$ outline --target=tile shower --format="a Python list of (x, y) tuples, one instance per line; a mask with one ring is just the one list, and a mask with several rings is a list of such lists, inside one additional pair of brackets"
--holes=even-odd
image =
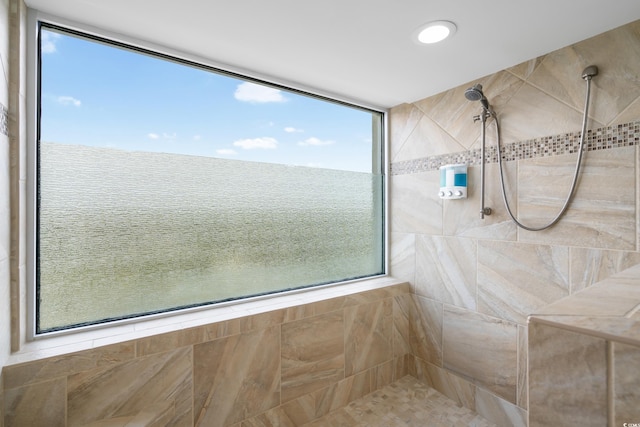
[[(594, 82), (590, 124), (591, 136), (578, 191), (567, 216), (554, 229), (536, 234), (517, 230), (503, 210), (490, 126), (488, 132), (487, 203), (495, 212), (481, 221), (477, 191), (479, 127), (472, 122), (478, 106), (463, 99), (468, 83), (432, 97), (396, 107), (390, 110), (390, 207), (391, 273), (395, 278), (379, 288), (263, 312), (158, 335), (3, 367), (0, 379), (0, 426), (37, 425), (38, 419), (49, 426), (83, 425), (146, 411), (160, 423), (175, 425), (301, 425), (409, 374), (503, 427), (528, 424), (528, 315), (640, 262), (638, 234), (638, 152), (640, 117), (640, 21), (478, 80), (501, 120), (510, 200), (517, 200), (517, 215), (525, 222), (543, 221), (555, 212), (546, 202), (564, 199), (575, 157), (570, 151), (579, 128), (584, 86), (579, 74), (586, 64), (598, 64), (601, 72)], [(468, 200), (443, 202), (437, 197), (439, 164), (469, 162), (470, 196)], [(637, 363), (637, 356), (621, 345), (619, 359)]]
[[(588, 287), (620, 271), (640, 263), (638, 236), (638, 145), (640, 141), (640, 22), (633, 23), (422, 100), (397, 106), (390, 111), (391, 201), (391, 275), (411, 283), (412, 291), (404, 302), (412, 317), (409, 328), (413, 374), (464, 405), (482, 412), (487, 406), (502, 413), (488, 419), (502, 425), (526, 425), (529, 407), (527, 318), (544, 307)], [(538, 233), (517, 229), (504, 209), (500, 187), (493, 124), (487, 126), (486, 204), (494, 213), (480, 220), (479, 169), (480, 126), (471, 118), (480, 112), (480, 105), (466, 101), (464, 90), (479, 82), (500, 119), (508, 199), (523, 223), (541, 226), (558, 212), (570, 188), (579, 136), (585, 89), (580, 73), (589, 64), (599, 65), (601, 73), (593, 79), (588, 139), (578, 190), (566, 216), (552, 229)], [(451, 163), (469, 163), (469, 199), (441, 201), (438, 196), (439, 166)], [(538, 418), (532, 417), (532, 425), (546, 425)]]

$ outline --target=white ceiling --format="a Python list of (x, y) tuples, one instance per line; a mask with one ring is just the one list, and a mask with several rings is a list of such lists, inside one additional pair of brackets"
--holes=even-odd
[[(640, 18), (640, 0), (251, 0), (26, 0), (27, 5), (43, 12), (201, 56), (236, 70), (245, 71), (278, 83), (284, 83), (376, 107), (385, 108), (421, 99), (604, 32)], [(435, 20), (451, 20), (459, 27), (454, 37), (436, 45), (419, 45), (412, 40), (413, 32), (423, 24)]]

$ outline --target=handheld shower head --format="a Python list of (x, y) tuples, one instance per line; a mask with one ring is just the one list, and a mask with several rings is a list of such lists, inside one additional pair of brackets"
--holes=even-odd
[(467, 89), (464, 94), (466, 98), (467, 99), (471, 101), (478, 101), (485, 97), (482, 91), (482, 85), (480, 84), (475, 84), (475, 85)]
[(489, 111), (489, 105), (488, 101), (484, 95), (482, 89), (482, 84), (475, 84), (475, 85), (467, 89), (464, 94), (466, 99), (472, 101), (480, 101), (485, 109)]

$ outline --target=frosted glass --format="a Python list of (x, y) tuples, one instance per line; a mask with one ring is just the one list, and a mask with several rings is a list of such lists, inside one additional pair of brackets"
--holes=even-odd
[(135, 47), (41, 22), (39, 29), (38, 141), (34, 142), (38, 181), (29, 185), (37, 193), (35, 255), (29, 266), (35, 270), (36, 334), (155, 313), (365, 277), (384, 273), (382, 143), (383, 113), (249, 79), (186, 58), (174, 59), (139, 46)]
[(116, 149), (41, 142), (39, 167), (38, 330), (42, 332), (238, 298), (379, 274), (383, 273), (382, 176), (367, 173), (160, 153), (124, 151)]

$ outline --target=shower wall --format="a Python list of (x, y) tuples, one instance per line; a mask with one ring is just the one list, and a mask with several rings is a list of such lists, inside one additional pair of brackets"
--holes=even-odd
[(351, 284), (347, 290), (332, 287), (316, 290), (315, 300), (309, 299), (312, 293), (293, 295), (231, 307), (226, 312), (208, 313), (196, 322), (186, 320), (177, 331), (153, 334), (128, 341), (105, 344), (109, 339), (96, 339), (94, 348), (7, 365), (3, 368), (4, 384), (4, 426), (99, 426), (134, 425), (161, 426), (298, 426), (314, 420), (406, 375), (406, 356), (398, 332), (404, 326), (396, 300), (409, 293), (409, 287), (388, 277)]
[[(412, 293), (403, 298), (403, 312), (408, 323), (407, 352), (412, 355), (414, 374), (461, 403), (501, 425), (525, 425), (527, 416), (527, 316), (540, 308), (640, 262), (638, 235), (638, 144), (640, 140), (640, 20), (428, 98), (394, 107), (390, 113), (390, 176), (391, 274), (412, 284)], [(586, 87), (581, 77), (582, 69), (594, 63), (601, 71), (593, 80), (588, 139), (578, 190), (566, 216), (554, 227), (544, 232), (529, 232), (516, 228), (506, 213), (500, 192), (494, 123), (487, 127), (486, 205), (494, 210), (490, 216), (480, 219), (479, 168), (480, 123), (474, 123), (473, 116), (480, 113), (480, 104), (465, 100), (464, 89), (479, 82), (500, 119), (508, 199), (515, 214), (527, 225), (540, 226), (551, 220), (559, 210), (569, 190), (576, 159)], [(469, 197), (465, 200), (439, 200), (439, 166), (451, 163), (469, 163)]]

